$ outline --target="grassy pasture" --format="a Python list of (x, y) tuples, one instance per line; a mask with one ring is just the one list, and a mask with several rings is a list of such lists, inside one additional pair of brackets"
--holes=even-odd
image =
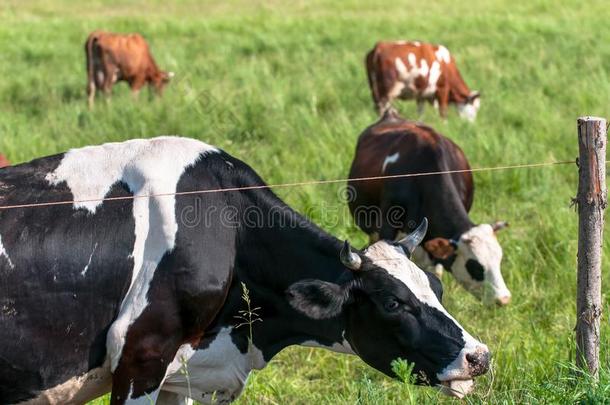
[[(429, 1), (251, 1), (132, 1), (3, 0), (0, 4), (0, 150), (15, 163), (85, 145), (165, 134), (181, 134), (214, 143), (253, 166), (270, 183), (346, 177), (358, 134), (375, 119), (363, 66), (363, 56), (378, 39), (420, 39), (444, 44), (454, 53), (468, 85), (483, 92), (480, 117), (474, 126), (458, 119), (453, 110), (446, 124), (428, 107), (422, 119), (456, 141), (465, 151), (474, 167), (571, 159), (577, 155), (575, 117), (586, 114), (610, 117), (610, 28), (606, 1)], [(494, 354), (492, 372), (480, 379), (475, 393), (465, 400), (470, 403), (610, 403), (610, 361), (607, 286), (602, 341), (602, 379), (598, 386), (575, 381), (572, 368), (575, 313), (576, 214), (569, 204), (576, 191), (576, 167), (568, 165), (475, 174), (476, 192), (472, 217), (477, 221), (508, 220), (512, 227), (499, 236), (505, 252), (503, 271), (514, 301), (507, 309), (484, 308), (445, 274), (445, 305), (468, 330), (489, 345)], [(431, 389), (415, 388), (389, 380), (355, 358), (312, 349), (290, 348), (276, 357), (266, 369), (253, 374), (239, 404), (314, 404), (451, 403)], [(150, 100), (145, 91), (135, 103), (124, 84), (116, 86), (110, 105), (98, 98), (94, 113), (86, 109), (84, 43), (87, 33), (98, 28), (122, 32), (139, 31), (148, 39), (160, 67), (177, 73), (162, 99)], [(353, 224), (339, 195), (339, 184), (276, 190), (288, 203), (336, 235), (362, 247), (367, 239)], [(416, 117), (415, 103), (399, 103), (398, 107), (405, 117)], [(610, 283), (607, 259), (603, 279)]]

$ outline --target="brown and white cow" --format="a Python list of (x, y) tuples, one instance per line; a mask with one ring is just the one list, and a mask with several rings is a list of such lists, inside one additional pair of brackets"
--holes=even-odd
[(127, 81), (134, 95), (137, 95), (139, 91), (145, 84), (149, 84), (155, 90), (157, 94), (161, 94), (164, 87), (173, 76), (173, 72), (162, 71), (157, 66), (145, 40), (140, 34), (118, 34), (99, 31), (94, 31), (89, 35), (85, 44), (86, 61), (88, 82), (87, 88), (88, 98), (90, 109), (93, 105), (96, 89), (102, 90), (105, 94), (109, 96), (113, 84), (122, 80)]
[(470, 121), (474, 121), (480, 106), (480, 93), (476, 91), (471, 91), (464, 81), (458, 69), (454, 58), (445, 46), (413, 41), (397, 41), (393, 42), (380, 42), (366, 55), (366, 65), (369, 83), (376, 108), (380, 114), (384, 112), (396, 98), (407, 100), (416, 99), (419, 113), (423, 113), (424, 102), (428, 101), (438, 108), (441, 116), (445, 118), (447, 113), (447, 107), (449, 103), (455, 104), (461, 117)]
[(8, 159), (2, 154), (0, 154), (0, 168), (7, 167), (5, 166), (10, 166), (10, 163)]
[[(381, 239), (398, 239), (424, 217), (429, 219), (429, 227), (423, 245), (414, 251), (414, 261), (423, 269), (435, 272), (440, 264), (455, 277), (467, 290), (487, 304), (507, 305), (511, 296), (501, 273), (502, 250), (495, 233), (506, 226), (505, 222), (474, 224), (468, 215), (474, 199), (474, 182), (468, 161), (459, 146), (433, 129), (420, 123), (404, 120), (390, 108), (379, 121), (368, 128), (360, 135), (349, 175), (352, 199), (348, 204), (358, 226), (371, 236), (371, 243)], [(432, 173), (446, 171), (462, 171), (454, 173), (408, 177), (400, 177), (371, 181), (353, 181), (359, 178), (402, 175), (412, 173)]]

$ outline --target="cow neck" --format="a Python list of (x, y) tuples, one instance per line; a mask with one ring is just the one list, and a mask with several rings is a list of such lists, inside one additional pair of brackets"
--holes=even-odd
[(339, 240), (325, 232), (309, 220), (292, 209), (269, 191), (259, 192), (254, 201), (248, 201), (248, 207), (256, 205), (263, 220), (262, 226), (241, 226), (238, 253), (240, 260), (247, 262), (247, 276), (253, 280), (257, 280), (282, 292), (295, 282), (312, 278), (328, 281), (337, 281), (346, 270), (340, 261), (339, 254), (342, 244)]
[(263, 204), (259, 198), (256, 206), (263, 208), (261, 212), (267, 215), (273, 210), (281, 213), (274, 221), (270, 221), (267, 226), (242, 229), (238, 249), (238, 268), (235, 273), (240, 282), (244, 282), (250, 291), (253, 305), (260, 308), (261, 322), (257, 323), (254, 335), (256, 345), (262, 350), (266, 358), (270, 358), (286, 346), (297, 344), (312, 340), (328, 346), (342, 341), (345, 321), (340, 317), (329, 320), (314, 320), (297, 313), (290, 307), (285, 294), (288, 287), (296, 282), (308, 279), (316, 279), (339, 283), (351, 278), (351, 275), (340, 262), (339, 254), (342, 243), (290, 208), (270, 193), (266, 195)]
[(456, 67), (452, 68), (450, 91), (449, 96), (451, 102), (459, 103), (463, 103), (467, 100), (470, 95), (470, 90), (463, 79), (459, 71)]
[(449, 238), (459, 240), (459, 237), (474, 226), (461, 200), (457, 189), (448, 174), (439, 176), (440, 180), (434, 186), (428, 189), (432, 195), (426, 200), (431, 201), (440, 201), (440, 208), (438, 204), (432, 204), (431, 209), (424, 209), (424, 215), (428, 217), (430, 223), (428, 232), (427, 239), (431, 239), (437, 237)]

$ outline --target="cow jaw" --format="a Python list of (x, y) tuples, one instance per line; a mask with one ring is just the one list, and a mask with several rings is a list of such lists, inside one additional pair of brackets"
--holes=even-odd
[(441, 393), (461, 399), (472, 392), (474, 388), (474, 382), (471, 378), (467, 380), (455, 380), (443, 381), (439, 387)]

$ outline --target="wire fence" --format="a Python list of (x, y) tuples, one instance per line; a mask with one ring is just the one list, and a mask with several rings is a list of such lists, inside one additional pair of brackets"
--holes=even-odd
[(447, 174), (483, 172), (520, 169), (528, 169), (570, 164), (577, 164), (577, 160), (564, 160), (560, 161), (534, 163), (518, 164), (488, 167), (453, 170), (412, 173), (354, 178), (347, 178), (324, 180), (309, 180), (296, 182), (272, 184), (237, 187), (195, 190), (161, 193), (112, 197), (72, 200), (51, 201), (0, 206), (0, 211), (14, 209), (34, 208), (64, 205), (80, 204), (94, 202), (102, 203), (108, 201), (117, 201), (134, 199), (207, 194), (229, 192), (236, 192), (263, 189), (273, 189), (342, 183), (386, 180), (415, 177), (430, 176)]

